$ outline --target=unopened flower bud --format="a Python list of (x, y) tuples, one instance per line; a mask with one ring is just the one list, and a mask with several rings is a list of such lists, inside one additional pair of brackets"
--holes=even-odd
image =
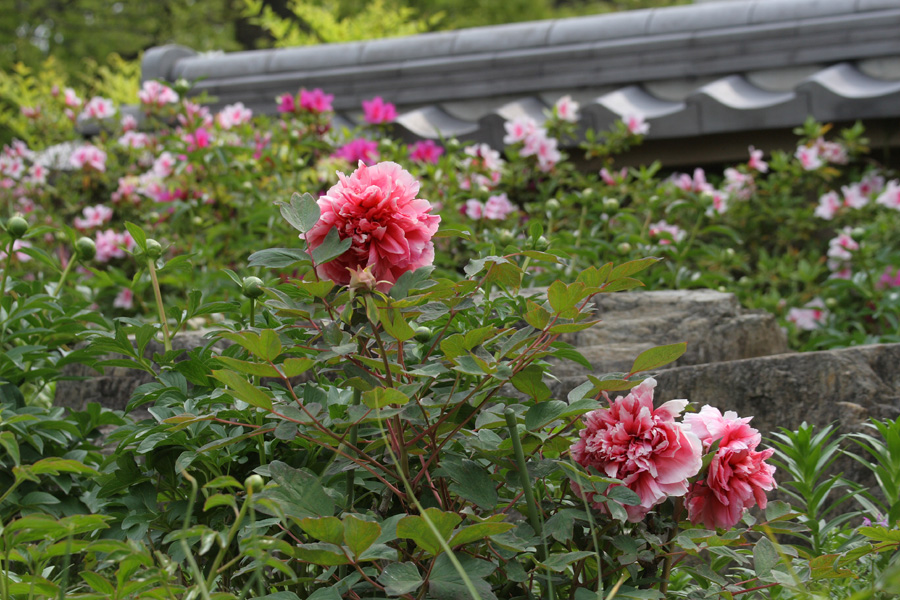
[(738, 281), (739, 284), (743, 286), (747, 286), (751, 284), (752, 283), (750, 278), (746, 276), (742, 276)]
[(415, 329), (415, 338), (417, 342), (424, 343), (428, 342), (431, 338), (432, 334), (432, 330), (425, 326), (420, 326)]
[(618, 248), (619, 253), (624, 254), (630, 253), (632, 249), (632, 247), (630, 243), (626, 242), (623, 242), (618, 245), (617, 250)]
[(256, 474), (252, 474), (245, 479), (244, 485), (247, 490), (253, 493), (258, 493), (262, 491), (264, 487), (264, 480), (260, 475)]
[(246, 297), (253, 299), (261, 297), (264, 293), (262, 288), (263, 282), (259, 277), (249, 276), (242, 279), (242, 294)]
[(497, 232), (498, 239), (501, 243), (506, 244), (512, 243), (514, 239), (513, 233), (507, 229), (502, 229)]
[(725, 293), (727, 292), (727, 288), (724, 286), (720, 286), (722, 285), (718, 286), (717, 291), (722, 292), (720, 293)]
[(94, 241), (87, 237), (81, 237), (76, 241), (75, 248), (77, 257), (81, 260), (86, 262), (92, 260), (96, 254), (96, 246)]
[(27, 232), (29, 225), (27, 221), (20, 216), (12, 216), (7, 222), (7, 230), (14, 239), (22, 238)]
[(727, 258), (732, 258), (735, 256), (735, 252), (733, 248), (728, 248), (725, 250), (725, 254)]
[(607, 211), (613, 211), (618, 209), (620, 205), (618, 199), (608, 197), (603, 199), (603, 209)]
[(372, 270), (372, 264), (362, 269), (355, 269), (348, 267), (347, 270), (349, 271), (350, 277), (349, 287), (353, 290), (368, 290), (370, 291), (376, 289), (377, 284), (377, 280)]
[(858, 239), (864, 237), (866, 232), (864, 228), (860, 227), (854, 227), (851, 231), (851, 236), (856, 239)]
[(825, 300), (825, 306), (829, 309), (835, 309), (838, 305), (838, 301), (836, 298), (830, 297)]
[(199, 227), (203, 224), (203, 218), (198, 215), (197, 215), (192, 218), (192, 224)]
[(546, 205), (547, 210), (556, 210), (560, 208), (560, 204), (558, 200), (554, 198), (550, 198), (552, 199), (547, 200)]
[(544, 236), (540, 236), (535, 242), (535, 249), (540, 250), (545, 250), (549, 248), (550, 244), (549, 240)]
[(162, 254), (162, 247), (159, 242), (151, 238), (146, 240), (146, 254), (149, 259), (154, 260), (158, 259)]

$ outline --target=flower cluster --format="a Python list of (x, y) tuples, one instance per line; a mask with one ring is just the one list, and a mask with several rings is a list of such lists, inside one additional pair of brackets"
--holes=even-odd
[(511, 121), (507, 121), (504, 125), (507, 133), (503, 140), (506, 145), (519, 145), (519, 155), (523, 157), (536, 156), (539, 169), (543, 172), (549, 172), (561, 160), (562, 155), (558, 148), (558, 139), (549, 136), (547, 129), (538, 125), (536, 121), (529, 117), (524, 117)]
[[(619, 480), (640, 497), (640, 504), (625, 507), (630, 522), (642, 521), (650, 510), (670, 497), (684, 497), (690, 522), (712, 528), (731, 528), (739, 522), (745, 510), (755, 505), (766, 507), (766, 492), (774, 488), (774, 467), (765, 462), (773, 453), (772, 449), (757, 451), (761, 438), (759, 432), (748, 425), (750, 418), (741, 419), (731, 410), (722, 415), (718, 409), (704, 405), (699, 414), (686, 414), (681, 422), (676, 421), (688, 404), (688, 400), (672, 400), (654, 409), (653, 397), (656, 380), (648, 378), (632, 389), (629, 394), (610, 402), (609, 408), (593, 411), (584, 417), (585, 428), (580, 432), (580, 438), (570, 449), (571, 457), (579, 464)], [(707, 471), (697, 481), (690, 481), (701, 472), (704, 453), (709, 453), (718, 441)], [(588, 499), (596, 508), (605, 509), (603, 504), (595, 501), (593, 492)]]
[(816, 298), (811, 301), (801, 308), (793, 308), (789, 309), (786, 319), (793, 324), (799, 329), (809, 331), (815, 330), (822, 326), (827, 320), (829, 315), (824, 302), (821, 298)]
[(468, 199), (460, 208), (460, 212), (467, 217), (474, 220), (486, 219), (491, 220), (504, 220), (517, 209), (509, 200), (506, 193), (499, 194), (490, 196), (487, 201), (483, 203), (476, 199)]
[(394, 104), (384, 101), (379, 95), (370, 100), (362, 102), (365, 121), (370, 124), (385, 124), (393, 122), (397, 117), (397, 112)]

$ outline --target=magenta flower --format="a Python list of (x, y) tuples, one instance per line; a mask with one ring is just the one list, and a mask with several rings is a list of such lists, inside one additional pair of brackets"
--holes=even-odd
[(460, 206), (460, 213), (465, 216), (473, 220), (480, 220), (484, 214), (484, 205), (479, 200), (472, 198), (474, 199), (468, 199), (464, 204)]
[(557, 100), (554, 106), (554, 114), (561, 120), (569, 122), (577, 122), (579, 116), (578, 113), (580, 107), (579, 103), (573, 100), (570, 95), (566, 95)]
[(876, 285), (876, 287), (880, 289), (900, 287), (900, 268), (889, 266), (887, 266)]
[(652, 378), (647, 378), (627, 395), (611, 401), (609, 409), (600, 409), (587, 414), (584, 419), (585, 427), (580, 433), (580, 439), (569, 449), (573, 460), (586, 467), (592, 467), (605, 475), (619, 479), (639, 496), (642, 502), (636, 506), (625, 506), (630, 522), (639, 522), (655, 506), (670, 496), (682, 496), (688, 492), (688, 479), (698, 473), (702, 465), (700, 438), (675, 420), (687, 404), (688, 400), (672, 400), (657, 408), (653, 408), (653, 391), (657, 382)]
[(432, 140), (423, 140), (414, 144), (409, 147), (409, 156), (411, 160), (421, 163), (437, 164), (440, 158), (444, 153), (444, 148), (438, 145)]
[(222, 129), (227, 130), (248, 122), (252, 119), (252, 110), (245, 107), (243, 103), (239, 102), (232, 105), (225, 106), (215, 117), (216, 121)]
[(729, 529), (739, 522), (745, 510), (757, 504), (763, 509), (767, 503), (766, 492), (776, 487), (774, 476), (775, 467), (764, 462), (775, 452), (771, 449), (756, 451), (761, 438), (757, 430), (749, 426), (750, 418), (740, 418), (731, 410), (722, 415), (716, 407), (704, 406), (699, 414), (685, 415), (685, 421), (699, 437), (707, 451), (717, 439), (720, 443), (711, 462), (705, 479), (694, 483), (685, 499), (690, 521), (712, 529), (718, 528)]
[(352, 238), (352, 246), (337, 259), (317, 267), (318, 275), (343, 285), (350, 284), (351, 273), (368, 267), (378, 283), (378, 290), (387, 292), (403, 273), (432, 264), (434, 257), (433, 237), (440, 223), (440, 216), (430, 214), (433, 206), (426, 200), (416, 198), (420, 184), (396, 163), (384, 162), (368, 167), (360, 161), (359, 168), (349, 176), (338, 172), (340, 181), (318, 200), (321, 215), (319, 221), (306, 235), (307, 244), (311, 250), (321, 245), (331, 228), (336, 228), (341, 239)]
[(375, 163), (379, 157), (377, 142), (360, 138), (353, 140), (336, 150), (332, 156), (345, 159), (352, 164), (357, 163), (361, 161), (368, 165)]
[(295, 99), (294, 95), (285, 93), (277, 97), (278, 104), (278, 112), (283, 113), (291, 113), (295, 112), (296, 107), (295, 103)]
[(625, 124), (628, 131), (633, 135), (646, 135), (649, 131), (649, 125), (646, 121), (644, 115), (640, 114), (629, 114), (623, 117), (623, 121)]
[(141, 90), (137, 93), (141, 103), (149, 108), (160, 108), (168, 104), (173, 104), (179, 102), (179, 95), (171, 88), (156, 81), (145, 81)]
[(829, 313), (825, 308), (824, 302), (820, 298), (816, 298), (801, 308), (791, 308), (786, 316), (786, 320), (795, 324), (798, 329), (809, 331), (815, 330), (822, 326), (829, 317)]
[(208, 147), (210, 144), (210, 134), (205, 128), (201, 127), (192, 133), (188, 133), (183, 136), (183, 140), (187, 146), (187, 152), (191, 152), (200, 149)]
[(752, 169), (762, 173), (768, 172), (769, 166), (763, 159), (763, 151), (755, 149), (755, 147), (751, 145), (748, 149), (750, 156), (747, 165), (749, 169)]
[(397, 118), (397, 113), (395, 105), (384, 101), (379, 95), (370, 100), (362, 102), (365, 121), (370, 124), (381, 124), (393, 122)]
[(333, 111), (332, 102), (334, 98), (334, 94), (325, 94), (321, 88), (316, 88), (310, 91), (303, 89), (300, 90), (300, 107), (304, 110), (312, 113), (319, 114)]

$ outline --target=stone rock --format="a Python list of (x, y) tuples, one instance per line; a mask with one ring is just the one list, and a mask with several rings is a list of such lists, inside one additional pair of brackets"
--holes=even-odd
[[(750, 311), (742, 308), (734, 295), (710, 290), (675, 290), (602, 294), (595, 297), (596, 315), (603, 320), (593, 327), (577, 333), (563, 335), (560, 339), (578, 348), (593, 367), (593, 375), (616, 371), (628, 371), (638, 353), (655, 346), (687, 341), (687, 351), (680, 359), (667, 367), (674, 367), (734, 360), (785, 353), (789, 352), (785, 334), (778, 325), (774, 316), (763, 311)], [(581, 374), (584, 368), (569, 361), (561, 361), (553, 372), (559, 377)]]

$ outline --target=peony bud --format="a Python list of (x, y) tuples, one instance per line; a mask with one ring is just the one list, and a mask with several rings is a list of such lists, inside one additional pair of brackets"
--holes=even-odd
[(264, 480), (260, 475), (256, 474), (252, 474), (245, 479), (244, 485), (246, 489), (252, 493), (258, 493), (262, 491), (264, 487)]
[(425, 343), (430, 340), (433, 333), (431, 329), (425, 326), (420, 326), (415, 329), (415, 340), (421, 343)]
[(162, 248), (159, 242), (152, 238), (146, 240), (146, 254), (149, 259), (154, 260), (158, 259), (162, 254)]
[(20, 216), (12, 216), (7, 222), (7, 229), (13, 239), (20, 239), (26, 234), (29, 227), (28, 222)]
[(246, 298), (255, 299), (260, 297), (264, 294), (264, 290), (262, 288), (263, 282), (260, 278), (253, 276), (247, 276), (242, 281), (242, 293)]
[(623, 254), (627, 254), (631, 252), (632, 248), (631, 244), (627, 242), (623, 242), (618, 245), (617, 249), (618, 249), (619, 253)]
[(835, 309), (838, 305), (838, 301), (836, 298), (830, 297), (825, 300), (825, 306), (829, 309)]
[(96, 254), (96, 245), (94, 241), (87, 237), (81, 237), (76, 241), (75, 248), (77, 257), (81, 260), (86, 262), (92, 260)]
[(620, 205), (618, 199), (608, 197), (603, 199), (603, 209), (606, 211), (613, 211), (618, 209)]
[(546, 209), (549, 210), (554, 211), (560, 208), (560, 204), (558, 200), (554, 198), (552, 198), (546, 201)]

